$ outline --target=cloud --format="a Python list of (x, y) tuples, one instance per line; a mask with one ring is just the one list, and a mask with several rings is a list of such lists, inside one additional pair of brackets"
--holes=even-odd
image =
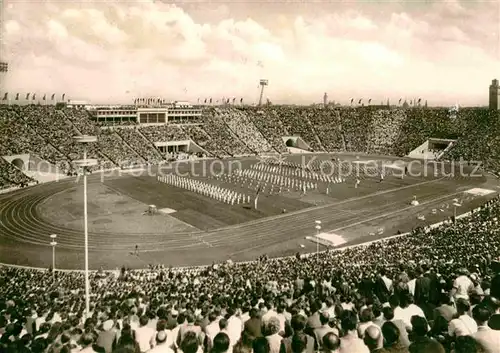
[(370, 97), (375, 101), (419, 96), (434, 104), (487, 104), (487, 87), (498, 69), (500, 54), (498, 39), (498, 14), (491, 10), (491, 3), (462, 3), (458, 1), (439, 1), (418, 7), (388, 2), (371, 5), (324, 7), (313, 5), (304, 8), (291, 4), (282, 6), (227, 4), (216, 7), (204, 4), (181, 7), (156, 1), (118, 2), (15, 2), (4, 8), (2, 27), (3, 36), (0, 50), (10, 69), (1, 89), (13, 92), (44, 91), (66, 92), (69, 97), (97, 102), (129, 102), (134, 96), (159, 95), (171, 100), (229, 96), (243, 97), (247, 103), (258, 100), (257, 84), (260, 78), (270, 79), (266, 94), (275, 103), (305, 103), (320, 102), (325, 91), (331, 99), (345, 103), (352, 97)]

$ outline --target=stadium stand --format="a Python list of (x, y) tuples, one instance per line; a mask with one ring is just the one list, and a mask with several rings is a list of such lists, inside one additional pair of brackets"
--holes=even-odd
[[(91, 275), (92, 298), (91, 317), (84, 318), (83, 275), (79, 272), (57, 272), (54, 280), (51, 271), (1, 266), (0, 271), (0, 352), (31, 353), (67, 353), (81, 351), (86, 353), (203, 352), (294, 352), (500, 352), (500, 277), (495, 259), (500, 256), (500, 200), (497, 196), (468, 217), (430, 229), (415, 229), (411, 234), (338, 251), (330, 251), (308, 256), (273, 259), (262, 258), (257, 261), (237, 264), (222, 263), (200, 268), (170, 269), (160, 266), (144, 270), (98, 271)], [(488, 169), (498, 172), (500, 156), (500, 114), (483, 109), (462, 108), (453, 120), (446, 109), (394, 109), (273, 106), (261, 108), (247, 107), (210, 108), (205, 110), (203, 124), (122, 127), (97, 125), (84, 110), (35, 105), (24, 106), (2, 105), (0, 109), (0, 154), (5, 155), (31, 153), (58, 166), (64, 172), (73, 173), (72, 162), (81, 157), (82, 150), (71, 138), (76, 134), (95, 134), (99, 142), (88, 150), (89, 157), (97, 158), (102, 168), (123, 168), (164, 161), (153, 142), (190, 139), (217, 156), (287, 151), (282, 136), (299, 136), (315, 151), (342, 151), (404, 155), (430, 137), (459, 139), (443, 158), (482, 161)], [(0, 157), (0, 188), (21, 187), (35, 181)]]
[(32, 153), (57, 166), (65, 173), (73, 173), (71, 162), (82, 157), (82, 147), (74, 143), (72, 136), (79, 134), (94, 134), (98, 136), (98, 144), (89, 147), (88, 156), (99, 160), (100, 164), (96, 168), (128, 167), (132, 165), (155, 164), (165, 160), (165, 156), (155, 148), (154, 142), (191, 139), (200, 146), (216, 156), (228, 156), (272, 152), (286, 152), (283, 136), (299, 136), (315, 151), (376, 153), (403, 156), (430, 137), (458, 139), (456, 145), (445, 154), (445, 159), (482, 161), (487, 168), (499, 172), (499, 148), (500, 124), (499, 113), (477, 108), (465, 108), (460, 110), (455, 119), (450, 119), (448, 110), (443, 108), (415, 108), (411, 109), (362, 107), (356, 108), (279, 106), (261, 107), (212, 107), (204, 110), (204, 124), (173, 124), (162, 126), (118, 127), (111, 125), (96, 124), (85, 110), (36, 105), (14, 106), (1, 105), (0, 110), (0, 127), (3, 137), (0, 149), (2, 155)]

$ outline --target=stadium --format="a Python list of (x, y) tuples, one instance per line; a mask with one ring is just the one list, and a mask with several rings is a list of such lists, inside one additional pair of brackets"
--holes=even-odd
[[(487, 44), (498, 22), (487, 8), (480, 17), (473, 7), (464, 11), (480, 20), (485, 28), (459, 32), (467, 26), (460, 3), (428, 4), (433, 16), (415, 11), (393, 12), (385, 27), (378, 17), (336, 10), (326, 17), (295, 4), (293, 26), (286, 15), (271, 16), (281, 29), (263, 27), (266, 16), (247, 15), (248, 7), (229, 3), (212, 12), (202, 7), (197, 16), (226, 16), (229, 8), (243, 10), (246, 21), (225, 20), (216, 25), (187, 15), (183, 8), (159, 2), (132, 4), (31, 4), (29, 9), (21, 2), (4, 6), (10, 21), (0, 20), (10, 56), (0, 64), (0, 353), (500, 353), (500, 86), (497, 79), (490, 81), (488, 106), (447, 105), (436, 101), (457, 102), (454, 72), (468, 78), (468, 102), (483, 102), (485, 94), (475, 92), (478, 82), (487, 86), (482, 70), (491, 70), (491, 52), (474, 51), (469, 38), (480, 35)], [(297, 85), (304, 79), (315, 95), (334, 89), (339, 100), (308, 101), (313, 94)], [(448, 81), (439, 98), (432, 89), (421, 90), (423, 79), (436, 86), (444, 77)], [(460, 72), (464, 55), (480, 69)], [(99, 97), (102, 92), (110, 96), (101, 101), (73, 99), (71, 95)], [(442, 55), (442, 75), (428, 64)], [(376, 98), (350, 98), (368, 92)], [(371, 75), (369, 82), (357, 83), (362, 75)], [(21, 21), (19, 13), (27, 14), (30, 21)]]

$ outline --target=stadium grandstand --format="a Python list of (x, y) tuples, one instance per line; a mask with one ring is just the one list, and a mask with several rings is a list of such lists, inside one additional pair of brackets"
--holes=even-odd
[[(82, 272), (5, 265), (0, 268), (0, 343), (2, 352), (157, 352), (295, 352), (499, 352), (500, 342), (500, 268), (497, 259), (500, 255), (500, 198), (478, 199), (469, 213), (434, 226), (417, 226), (405, 234), (360, 245), (332, 250), (317, 239), (323, 251), (310, 254), (298, 252), (293, 256), (269, 258), (264, 250), (255, 261), (238, 262), (238, 256), (227, 259), (226, 253), (217, 253), (212, 265), (193, 267), (169, 267), (169, 258), (153, 257), (153, 239), (124, 240), (133, 256), (142, 258), (143, 265), (94, 271), (90, 274), (90, 312), (86, 313)], [(438, 159), (444, 163), (465, 160), (480, 164), (482, 174), (500, 172), (500, 112), (492, 109), (462, 108), (452, 114), (448, 108), (409, 107), (275, 106), (252, 107), (243, 105), (195, 106), (188, 103), (138, 99), (131, 106), (93, 106), (89, 104), (5, 104), (0, 106), (0, 185), (5, 192), (4, 205), (27, 197), (48, 180), (40, 175), (70, 178), (78, 173), (76, 163), (84, 152), (72, 137), (76, 135), (96, 135), (97, 144), (89, 146), (88, 157), (99, 161), (92, 171), (137, 169), (183, 160), (244, 158), (250, 156), (280, 156), (261, 167), (253, 165), (235, 174), (222, 177), (224, 184), (235, 187), (226, 193), (204, 179), (185, 180), (171, 176), (161, 180), (175, 188), (183, 188), (219, 203), (245, 202), (246, 197), (238, 186), (256, 173), (279, 189), (288, 187), (286, 173), (266, 179), (266, 175), (295, 165), (287, 156), (303, 154), (337, 156), (346, 155), (405, 157)], [(21, 265), (36, 264), (46, 246), (29, 237), (29, 232), (44, 232), (44, 226), (21, 223), (6, 213), (2, 213), (2, 255), (13, 253), (6, 261)], [(120, 249), (119, 238), (110, 238), (111, 248), (101, 239), (103, 254), (96, 248), (91, 260), (110, 269), (102, 256)], [(78, 263), (76, 250), (82, 248), (57, 233), (62, 246), (66, 240), (69, 251), (58, 256), (58, 262)], [(315, 180), (315, 166), (299, 172), (305, 180)], [(298, 190), (305, 192), (315, 188), (312, 182), (299, 181)], [(207, 252), (218, 246), (201, 237), (195, 241), (205, 246)], [(62, 182), (52, 197), (70, 187)], [(343, 188), (354, 188), (344, 180), (337, 180)], [(182, 256), (203, 256), (182, 250)], [(259, 184), (254, 206), (264, 185)], [(284, 207), (292, 207), (295, 201), (292, 197)], [(6, 232), (13, 226), (18, 233)]]

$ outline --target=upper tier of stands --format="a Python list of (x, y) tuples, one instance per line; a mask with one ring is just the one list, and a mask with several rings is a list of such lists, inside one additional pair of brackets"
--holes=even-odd
[[(451, 119), (447, 108), (414, 108), (410, 109), (365, 107), (351, 108), (283, 106), (251, 107), (212, 107), (204, 109), (203, 124), (192, 124), (140, 127), (136, 125), (123, 127), (103, 128), (91, 120), (87, 111), (66, 108), (58, 109), (51, 105), (30, 105), (26, 106), (0, 105), (0, 155), (6, 155), (27, 153), (33, 154), (57, 166), (65, 173), (73, 172), (72, 161), (82, 158), (83, 147), (74, 142), (72, 136), (80, 134), (98, 135), (98, 143), (89, 146), (88, 157), (99, 159), (98, 168), (128, 167), (133, 165), (156, 164), (168, 158), (155, 147), (154, 142), (191, 139), (213, 156), (228, 156), (286, 151), (283, 136), (300, 136), (314, 151), (375, 153), (403, 156), (431, 137), (458, 139), (458, 143), (446, 154), (444, 158), (483, 161), (488, 168), (498, 171), (500, 167), (500, 112), (477, 108), (464, 108), (459, 111), (455, 119)], [(23, 184), (26, 180), (14, 170), (1, 168), (2, 186)]]

